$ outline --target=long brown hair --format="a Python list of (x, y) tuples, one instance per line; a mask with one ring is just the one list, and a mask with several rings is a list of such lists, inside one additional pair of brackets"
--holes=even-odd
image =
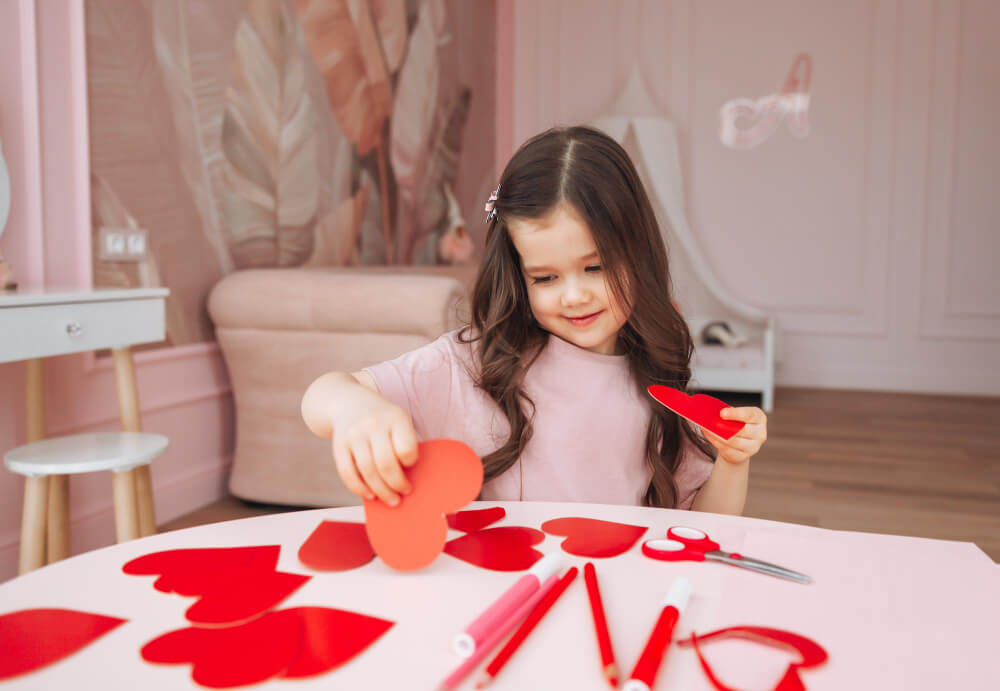
[[(588, 127), (553, 128), (530, 139), (515, 153), (503, 173), (472, 298), (471, 337), (468, 328), (461, 336), (466, 342), (477, 341), (478, 370), (475, 383), (500, 406), (511, 426), (508, 441), (483, 459), (486, 481), (495, 478), (514, 465), (532, 436), (533, 403), (522, 389), (523, 377), (542, 349), (548, 335), (533, 319), (519, 257), (508, 230), (509, 220), (540, 220), (562, 203), (569, 204), (589, 225), (608, 283), (619, 305), (628, 305), (630, 316), (618, 335), (634, 382), (645, 401), (649, 384), (662, 384), (686, 391), (691, 374), (690, 366), (693, 344), (686, 323), (673, 304), (667, 253), (652, 207), (635, 168), (624, 149), (606, 134)], [(646, 436), (646, 461), (653, 474), (643, 500), (648, 506), (675, 507), (678, 496), (674, 476), (680, 461), (683, 434), (711, 458), (715, 453), (687, 422), (666, 408), (651, 402), (652, 417)]]

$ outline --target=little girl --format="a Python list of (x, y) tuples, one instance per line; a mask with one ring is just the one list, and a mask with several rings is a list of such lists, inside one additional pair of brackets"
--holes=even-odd
[(746, 499), (749, 460), (766, 439), (766, 417), (758, 407), (726, 408), (721, 417), (746, 422), (744, 429), (728, 441), (692, 425), (651, 399), (645, 390), (653, 383), (687, 390), (693, 344), (686, 324), (672, 303), (666, 249), (646, 192), (628, 155), (614, 140), (593, 128), (573, 127), (548, 130), (528, 141), (513, 156), (487, 206), (489, 224), (484, 253), (472, 297), (472, 324), (413, 351), (355, 373), (327, 373), (311, 384), (302, 401), (303, 420), (316, 435), (333, 440), (333, 454), (340, 477), (352, 492), (395, 505), (411, 488), (403, 469), (417, 463), (417, 439), (452, 438), (468, 443), (484, 461), (482, 500), (576, 501), (655, 506), (740, 514)]

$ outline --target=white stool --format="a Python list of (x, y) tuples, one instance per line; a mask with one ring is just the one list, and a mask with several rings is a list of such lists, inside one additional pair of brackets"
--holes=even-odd
[[(49, 494), (48, 477), (111, 470), (117, 542), (140, 537), (139, 522), (140, 511), (147, 508), (152, 516), (152, 495), (148, 483), (137, 491), (134, 469), (147, 465), (168, 447), (168, 439), (162, 435), (139, 432), (108, 432), (83, 434), (40, 440), (9, 450), (3, 458), (8, 470), (26, 476), (22, 523), (21, 562), (50, 563), (68, 555), (69, 507), (68, 486), (64, 481), (61, 492)], [(51, 543), (46, 560), (46, 534), (50, 541), (63, 546), (53, 552)]]

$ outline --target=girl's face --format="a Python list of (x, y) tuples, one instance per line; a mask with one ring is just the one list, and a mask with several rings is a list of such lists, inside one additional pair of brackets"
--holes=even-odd
[(628, 311), (618, 304), (606, 280), (592, 235), (586, 223), (570, 205), (560, 204), (548, 215), (540, 219), (524, 220), (513, 219), (507, 224), (512, 240), (520, 256), (523, 274), (532, 311), (536, 320), (543, 329), (579, 347), (601, 354), (617, 353), (618, 333), (628, 319)]

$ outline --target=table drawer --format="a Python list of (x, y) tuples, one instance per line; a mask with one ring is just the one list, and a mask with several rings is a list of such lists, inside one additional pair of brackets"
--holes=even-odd
[(165, 307), (163, 298), (141, 299), (19, 306), (0, 308), (0, 362), (19, 360), (161, 341), (165, 339)]

